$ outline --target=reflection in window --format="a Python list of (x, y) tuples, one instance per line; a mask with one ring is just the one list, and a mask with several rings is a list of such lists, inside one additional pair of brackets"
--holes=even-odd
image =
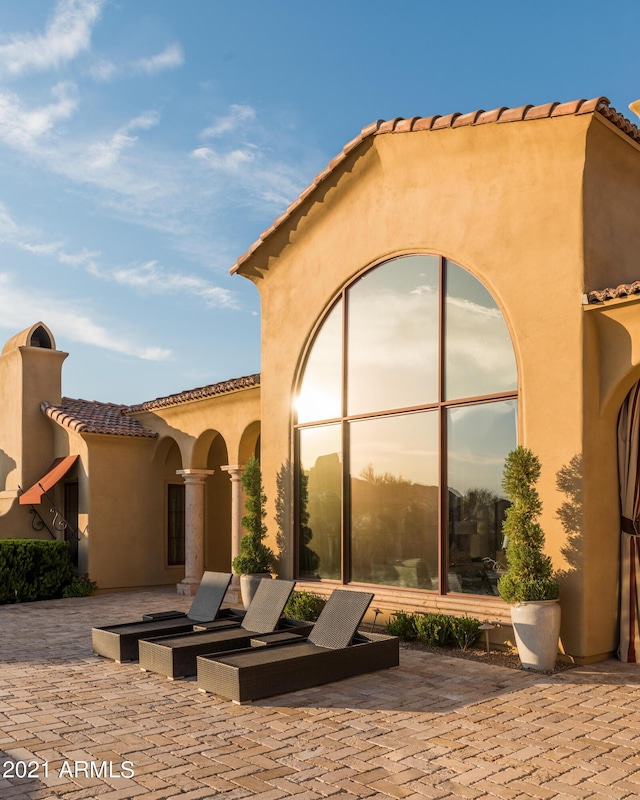
[(300, 576), (350, 580), (361, 583), (478, 594), (495, 594), (500, 565), (503, 560), (501, 526), (507, 504), (500, 486), (505, 455), (516, 445), (517, 370), (509, 332), (499, 308), (487, 289), (465, 269), (438, 256), (401, 256), (368, 271), (344, 288), (324, 320), (307, 354), (297, 402), (298, 469), (298, 567)]
[(497, 594), (500, 558), (504, 561), (502, 527), (505, 512), (509, 504), (501, 487), (503, 467), (506, 456), (516, 445), (516, 400), (510, 400), (448, 409), (447, 431), (448, 455), (448, 518), (449, 588), (453, 591), (478, 594)]
[(342, 368), (341, 363), (342, 341), (342, 303), (338, 302), (328, 316), (317, 336), (306, 366), (303, 380), (297, 401), (297, 414), (299, 423), (337, 418), (341, 415)]
[(428, 589), (437, 588), (438, 562), (437, 515), (438, 505), (438, 420), (436, 411), (416, 414), (376, 418), (355, 422), (350, 425), (351, 553), (351, 577), (353, 581)]
[(342, 505), (341, 428), (336, 424), (303, 429), (300, 433), (300, 461), (298, 491), (299, 514), (298, 563), (300, 577), (318, 577), (338, 580), (341, 576), (341, 509)]
[(413, 407), (436, 401), (438, 389), (437, 353), (438, 339), (438, 299), (439, 267), (437, 257), (420, 256), (397, 259), (382, 265), (355, 283), (347, 292), (349, 325), (348, 330), (347, 378), (349, 415), (389, 409)]
[(516, 390), (517, 374), (513, 350), (509, 333), (503, 317), (493, 298), (481, 283), (465, 270), (451, 262), (447, 262), (446, 277), (446, 327), (445, 376), (446, 382), (445, 399), (455, 399)]

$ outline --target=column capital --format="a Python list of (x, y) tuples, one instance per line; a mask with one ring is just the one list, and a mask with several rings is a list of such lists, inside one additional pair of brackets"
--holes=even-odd
[(175, 474), (182, 476), (186, 483), (204, 482), (207, 477), (214, 474), (214, 470), (194, 469), (186, 469), (182, 470), (177, 470)]
[(232, 481), (240, 479), (245, 468), (245, 465), (227, 465), (219, 467), (221, 470), (229, 473), (229, 475)]

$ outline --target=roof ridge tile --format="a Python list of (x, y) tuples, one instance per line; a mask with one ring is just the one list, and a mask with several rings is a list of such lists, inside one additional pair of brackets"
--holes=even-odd
[(224, 381), (158, 398), (135, 405), (125, 407), (123, 414), (128, 417), (133, 414), (165, 407), (179, 405), (184, 403), (256, 387), (260, 386), (260, 372), (250, 375)]
[(464, 114), (460, 114), (453, 122), (452, 127), (462, 127), (470, 125), (474, 125), (479, 116), (486, 112), (482, 109), (480, 109), (475, 111)]
[(520, 121), (524, 120), (528, 111), (534, 107), (531, 103), (514, 108), (508, 108), (504, 110), (497, 121), (499, 123), (504, 123)]

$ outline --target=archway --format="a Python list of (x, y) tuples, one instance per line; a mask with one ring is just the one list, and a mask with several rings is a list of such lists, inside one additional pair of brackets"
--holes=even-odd
[(218, 431), (208, 430), (200, 436), (194, 449), (194, 467), (213, 472), (206, 478), (205, 491), (205, 525), (204, 548), (204, 569), (213, 571), (228, 572), (231, 568), (231, 486), (228, 475), (222, 468), (228, 464), (228, 452), (225, 439)]

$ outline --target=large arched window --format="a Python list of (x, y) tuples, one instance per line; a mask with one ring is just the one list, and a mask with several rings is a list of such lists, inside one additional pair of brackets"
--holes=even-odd
[(516, 445), (517, 371), (510, 335), (498, 306), (483, 285), (461, 266), (436, 255), (417, 255), (396, 258), (368, 271), (346, 286), (328, 311), (307, 352), (296, 398), (297, 560), (299, 577), (478, 594), (496, 594), (498, 563), (503, 560), (501, 526), (507, 504), (500, 485), (505, 456)]

